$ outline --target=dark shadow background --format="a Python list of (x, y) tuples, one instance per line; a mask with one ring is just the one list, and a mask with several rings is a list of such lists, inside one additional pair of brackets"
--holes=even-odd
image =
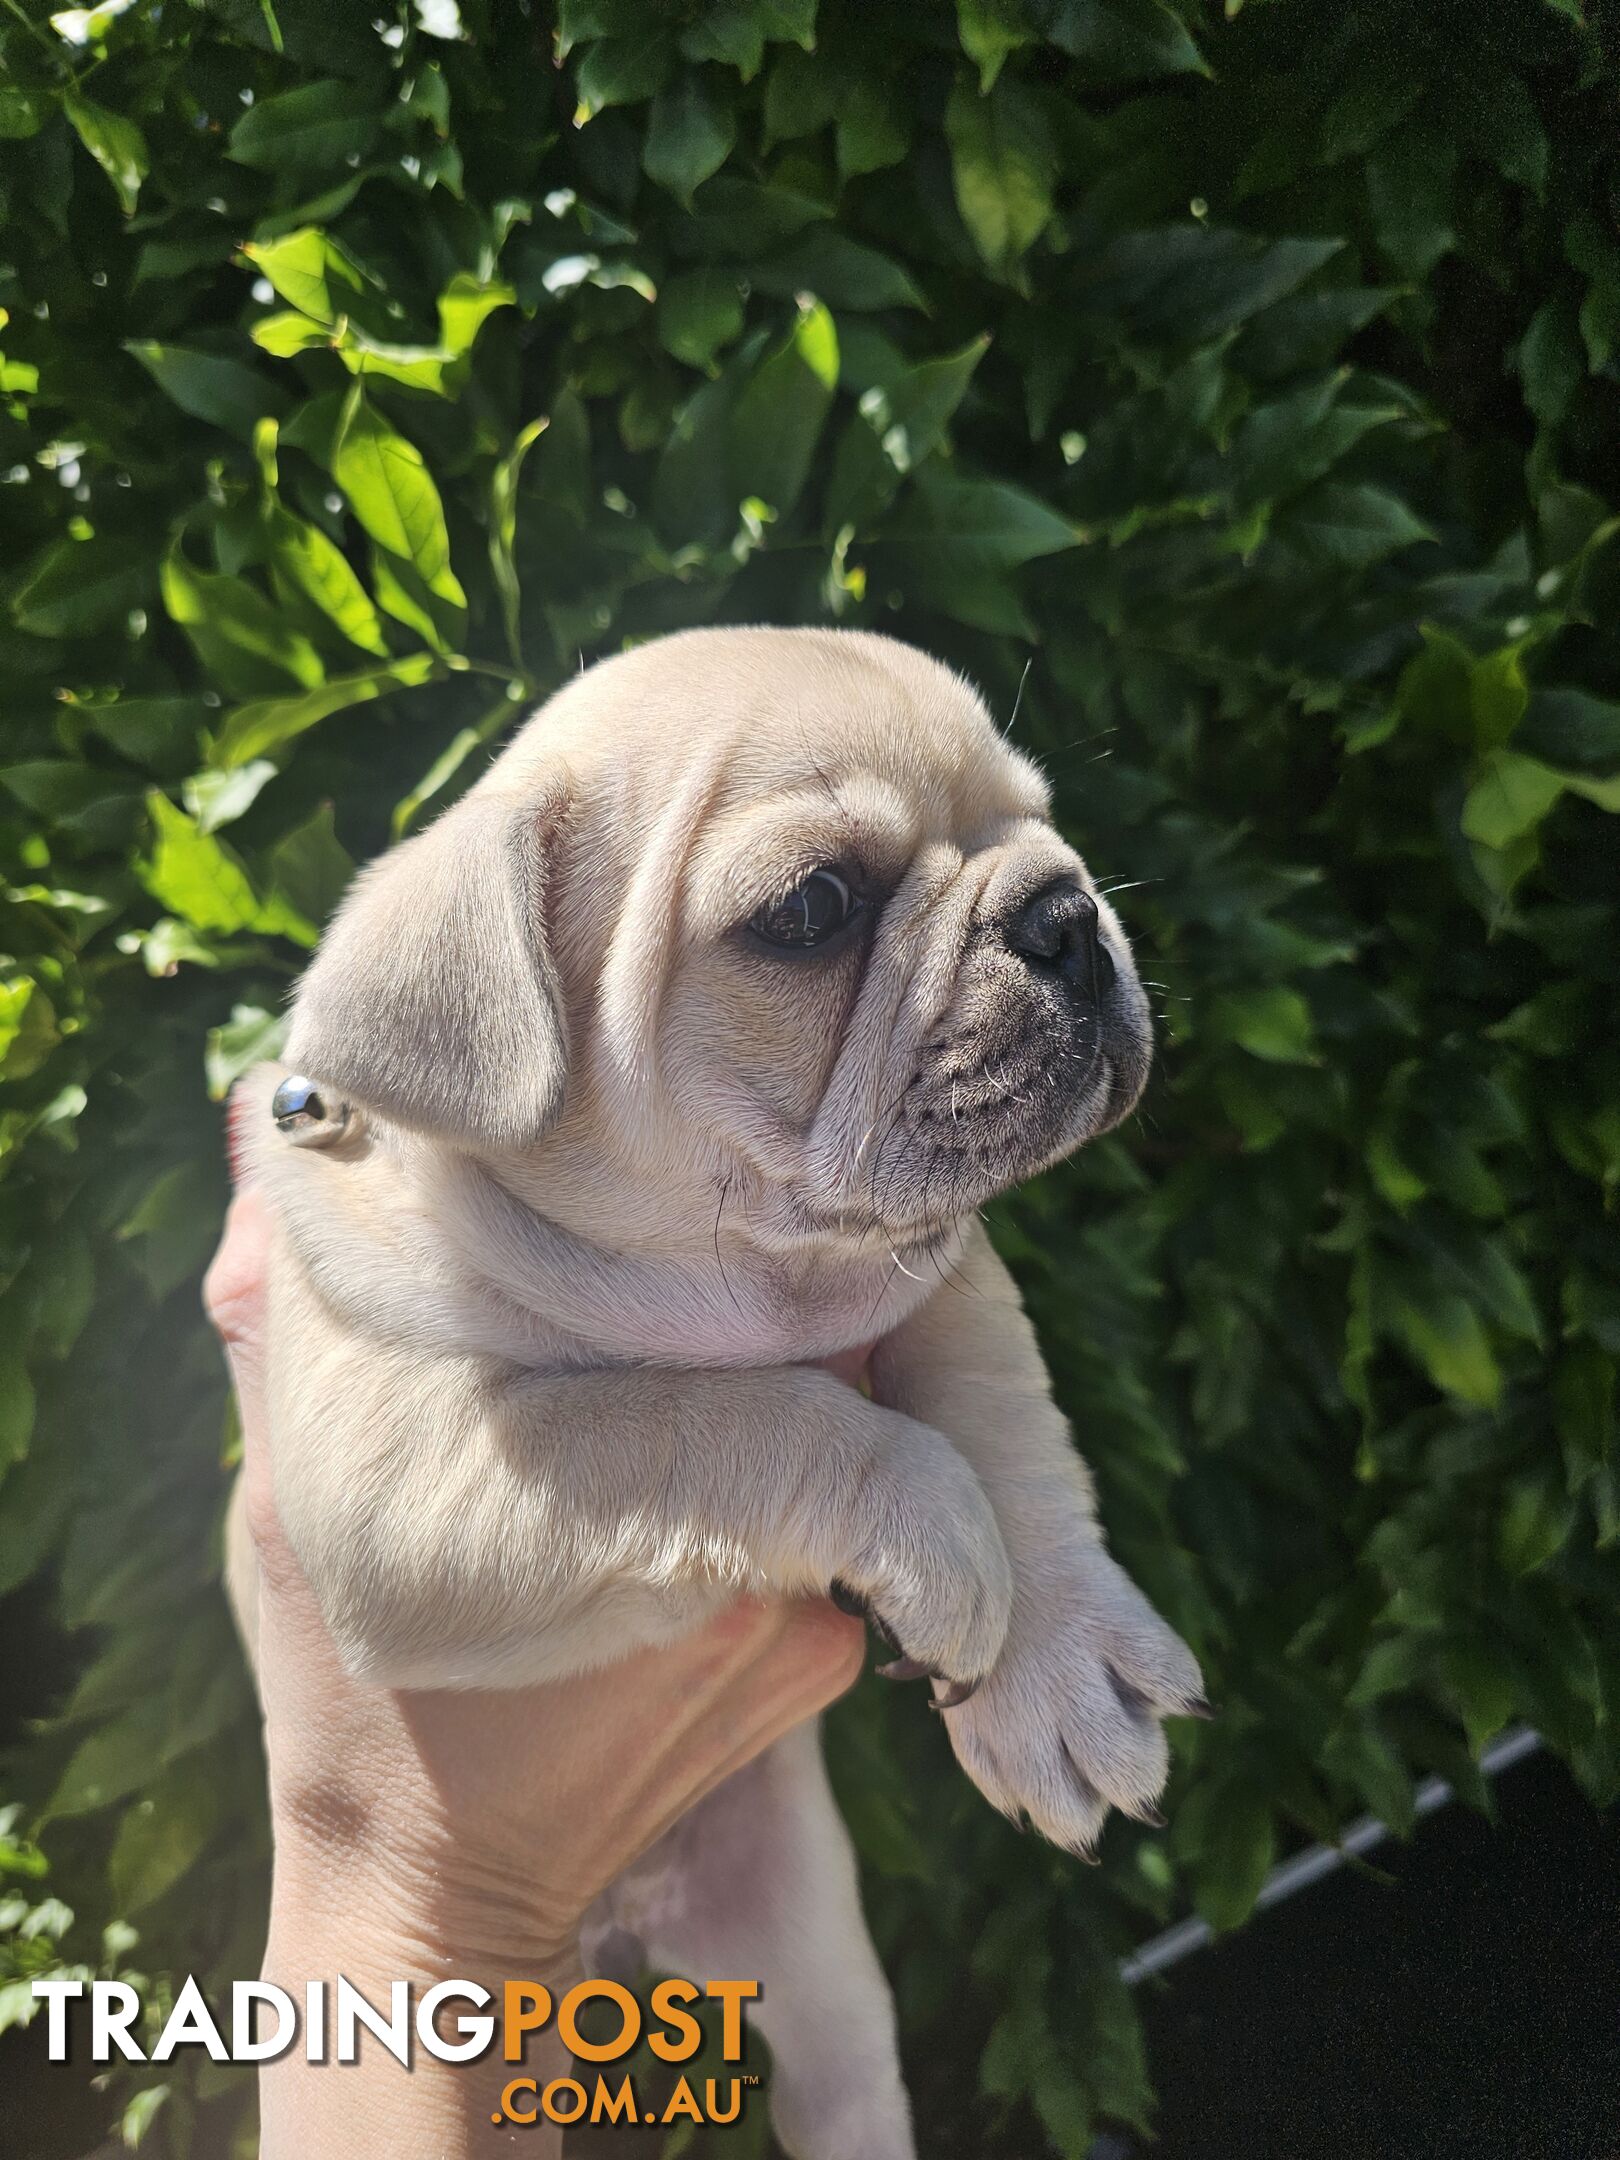
[(1349, 1868), (1255, 1919), (1244, 1932), (1197, 1953), (1140, 1991), (1161, 2105), (1156, 2141), (1111, 2137), (1100, 2142), (1093, 2160), (1212, 2160), (1615, 2160), (1620, 2138), (1620, 1812), (1594, 1813), (1561, 1766), (1542, 1755), (1507, 1770), (1494, 1786), (1499, 1818), (1495, 1827), (1456, 1804), (1425, 1821), (1408, 1845), (1386, 1844), (1373, 1857), (1381, 1876)]

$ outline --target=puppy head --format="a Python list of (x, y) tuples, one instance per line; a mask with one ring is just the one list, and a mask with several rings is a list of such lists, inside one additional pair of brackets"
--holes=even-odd
[(299, 990), (289, 1056), (302, 1071), (410, 1128), (498, 1158), (516, 1189), (608, 1236), (708, 1225), (719, 1192), (767, 1242), (870, 1240), (878, 1248), (923, 1244), (966, 1210), (1121, 1119), (1139, 1097), (1150, 1059), (1148, 1012), (1117, 918), (1048, 818), (1046, 787), (957, 676), (909, 648), (866, 633), (751, 629), (685, 633), (629, 652), (579, 677), (534, 717), (467, 799), (361, 877)]

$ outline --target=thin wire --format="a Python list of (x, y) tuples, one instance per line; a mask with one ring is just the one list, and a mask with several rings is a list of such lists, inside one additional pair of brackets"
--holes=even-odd
[[(1266, 1909), (1335, 1872), (1347, 1860), (1373, 1850), (1392, 1834), (1388, 1824), (1368, 1813), (1352, 1821), (1334, 1845), (1314, 1844), (1271, 1869), (1255, 1900), (1255, 1911)], [(1119, 1976), (1130, 1986), (1173, 1966), (1214, 1939), (1213, 1931), (1203, 1919), (1191, 1918), (1171, 1926), (1119, 1962)], [(1483, 1777), (1494, 1777), (1541, 1749), (1542, 1738), (1534, 1729), (1521, 1725), (1509, 1728), (1483, 1750), (1477, 1767)], [(1451, 1783), (1433, 1775), (1420, 1783), (1413, 1796), (1413, 1817), (1420, 1819), (1448, 1805), (1457, 1796)]]

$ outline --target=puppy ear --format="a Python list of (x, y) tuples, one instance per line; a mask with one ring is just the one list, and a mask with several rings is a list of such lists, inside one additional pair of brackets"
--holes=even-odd
[(560, 1114), (568, 1059), (561, 986), (545, 943), (542, 915), (545, 849), (560, 805), (473, 795), (362, 872), (339, 909), (297, 993), (287, 1055), (293, 1069), (406, 1126), (473, 1147), (510, 1150), (537, 1142)]

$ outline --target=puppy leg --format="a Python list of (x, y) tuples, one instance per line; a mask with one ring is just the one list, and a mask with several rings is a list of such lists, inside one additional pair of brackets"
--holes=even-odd
[(1195, 1659), (1107, 1552), (1095, 1516), (1092, 1483), (1052, 1398), (1039, 1349), (1013, 1282), (976, 1222), (963, 1253), (962, 1287), (944, 1287), (877, 1347), (872, 1368), (876, 1396), (945, 1432), (978, 1471), (991, 1499), (1014, 1570), (1014, 1610), (1002, 1656), (983, 1688), (944, 1719), (959, 1760), (991, 1801), (1016, 1820), (1021, 1812), (1058, 1844), (1082, 1852), (1095, 1841), (1110, 1805), (1149, 1821), (1169, 1764), (1161, 1717), (1201, 1711), (1201, 1680)]
[(547, 1375), (482, 1358), (435, 1355), (360, 1334), (328, 1306), (291, 1265), (272, 1275), (271, 1386), (279, 1514), (349, 1670), (385, 1686), (515, 1686), (607, 1663), (640, 1645), (674, 1639), (740, 1595), (824, 1594), (835, 1579), (866, 1600), (920, 1665), (960, 1683), (982, 1678), (1000, 1651), (1011, 1597), (1011, 1577), (992, 1506), (972, 1469), (942, 1436), (806, 1366), (734, 1371), (636, 1369)]
[(637, 1938), (651, 1967), (686, 1977), (758, 1980), (762, 1991), (749, 2019), (771, 2044), (770, 2107), (776, 2136), (792, 2160), (913, 2160), (915, 2150), (897, 2056), (894, 2007), (861, 1913), (854, 1855), (827, 1780), (815, 1720), (794, 1730), (699, 1804), (601, 1900), (581, 1941), (586, 1961), (613, 1950), (612, 1933), (622, 1929)]

